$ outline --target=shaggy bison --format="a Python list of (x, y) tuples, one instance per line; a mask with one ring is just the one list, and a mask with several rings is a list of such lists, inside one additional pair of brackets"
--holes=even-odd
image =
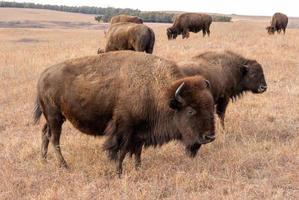
[(206, 34), (210, 35), (210, 26), (212, 22), (212, 18), (210, 15), (197, 13), (184, 13), (177, 16), (177, 17), (174, 22), (174, 23), (171, 27), (167, 29), (167, 36), (169, 40), (174, 39), (179, 35), (182, 34), (182, 38), (189, 38), (189, 32), (192, 32), (197, 33), (202, 30), (204, 37)]
[(143, 20), (140, 18), (136, 16), (124, 15), (118, 15), (113, 17), (112, 17), (110, 21), (111, 24), (113, 24), (121, 22), (128, 22), (140, 24), (143, 24)]
[(119, 51), (106, 53), (96, 56), (73, 59), (53, 66), (47, 69), (41, 74), (37, 87), (37, 96), (34, 114), (35, 123), (43, 114), (46, 120), (42, 133), (41, 155), (46, 158), (49, 141), (53, 144), (57, 158), (61, 166), (68, 166), (62, 155), (59, 144), (62, 125), (65, 120), (69, 120), (75, 128), (86, 134), (97, 136), (106, 135), (108, 136), (104, 146), (112, 159), (118, 160), (117, 165), (118, 174), (122, 174), (122, 163), (127, 153), (135, 154), (135, 163), (137, 168), (141, 163), (140, 159), (142, 146), (158, 146), (173, 140), (180, 140), (185, 146), (190, 155), (195, 156), (201, 144), (212, 142), (215, 138), (214, 127), (214, 104), (212, 95), (209, 89), (210, 83), (199, 75), (187, 77), (183, 75), (175, 63), (153, 55), (129, 51)]
[(105, 50), (101, 49), (101, 47), (98, 51), (98, 54), (101, 53), (112, 51), (123, 50), (131, 50), (144, 52), (152, 54), (153, 50), (155, 41), (155, 35), (152, 29), (147, 26), (142, 24), (138, 24), (127, 22), (122, 22), (120, 23), (112, 24), (109, 28), (106, 34), (106, 45)]
[(225, 51), (223, 52), (207, 52), (194, 57), (189, 61), (178, 63), (179, 66), (186, 75), (191, 76), (197, 75), (201, 75), (208, 79), (211, 83), (211, 91), (213, 95), (217, 113), (221, 121), (222, 126), (224, 127), (224, 122), (225, 112), (230, 98), (235, 100), (245, 92), (250, 91), (254, 93), (262, 93), (266, 91), (267, 87), (262, 67), (257, 61), (245, 58), (233, 52), (229, 51)]
[(271, 23), (271, 25), (266, 28), (269, 34), (274, 34), (276, 30), (278, 34), (279, 33), (280, 33), (282, 29), (283, 31), (284, 35), (287, 27), (288, 22), (288, 18), (285, 14), (279, 13), (275, 13), (272, 18)]

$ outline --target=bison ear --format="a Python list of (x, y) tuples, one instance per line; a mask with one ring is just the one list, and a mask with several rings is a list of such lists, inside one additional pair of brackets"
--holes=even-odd
[(177, 88), (174, 95), (174, 98), (171, 99), (169, 103), (169, 107), (173, 109), (178, 110), (182, 108), (185, 103), (185, 101), (181, 95), (180, 95), (185, 84), (184, 82), (180, 84)]
[(249, 66), (244, 64), (241, 66), (241, 71), (243, 76), (245, 76), (247, 74)]

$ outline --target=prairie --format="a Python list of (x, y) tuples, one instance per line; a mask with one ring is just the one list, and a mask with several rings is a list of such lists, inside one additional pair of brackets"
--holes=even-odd
[(176, 141), (155, 149), (151, 148), (143, 150), (141, 170), (135, 171), (132, 158), (126, 157), (124, 164), (124, 174), (120, 180), (115, 173), (114, 163), (109, 161), (101, 146), (105, 138), (86, 136), (78, 131), (68, 122), (64, 123), (61, 141), (62, 152), (70, 167), (68, 170), (60, 169), (57, 165), (52, 145), (49, 146), (48, 163), (40, 161), (41, 130), (44, 119), (37, 125), (33, 125), (32, 114), (36, 93), (36, 84), (41, 72), (51, 65), (68, 59), (90, 55), (96, 55), (97, 49), (105, 44), (103, 26), (93, 21), (93, 16), (50, 11), (14, 9), (0, 9), (0, 23), (33, 21), (44, 25), (51, 21), (61, 21), (90, 23), (93, 28), (78, 25), (74, 27), (50, 25), (42, 28), (18, 28), (11, 26), (7, 28), (0, 28), (0, 199), (295, 199), (299, 199), (299, 36), (299, 28), (287, 29), (286, 35), (269, 36), (265, 29), (270, 20), (246, 17), (245, 19), (240, 18), (231, 23), (212, 23), (211, 28), (211, 36), (203, 38), (201, 33), (191, 34), (189, 40), (183, 40), (179, 37), (171, 42), (167, 40), (166, 29), (170, 24), (148, 24), (154, 29), (156, 36), (154, 54), (171, 60), (180, 61), (206, 51), (228, 49), (258, 61), (263, 66), (268, 88), (265, 93), (257, 95), (249, 93), (234, 103), (230, 103), (226, 115), (226, 128), (224, 131), (217, 120), (217, 137), (215, 141), (202, 147), (198, 155), (193, 160), (187, 156), (182, 145)]

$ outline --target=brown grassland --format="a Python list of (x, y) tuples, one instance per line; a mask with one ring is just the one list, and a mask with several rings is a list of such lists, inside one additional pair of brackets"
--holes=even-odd
[[(265, 29), (268, 22), (249, 20), (238, 20), (231, 23), (213, 23), (211, 27), (211, 37), (203, 38), (201, 34), (192, 34), (188, 40), (182, 40), (180, 36), (176, 41), (168, 41), (166, 35), (166, 24), (150, 24), (156, 35), (155, 55), (178, 61), (208, 50), (218, 50), (229, 49), (256, 60), (262, 64), (268, 85), (268, 89), (264, 94), (256, 95), (248, 93), (241, 99), (229, 105), (226, 120), (226, 129), (222, 130), (217, 119), (217, 140), (202, 147), (198, 155), (193, 159), (186, 156), (183, 146), (177, 142), (173, 142), (156, 149), (150, 148), (143, 151), (141, 170), (135, 171), (132, 158), (126, 157), (124, 164), (124, 174), (120, 180), (115, 173), (114, 163), (110, 162), (102, 148), (103, 139), (87, 136), (74, 129), (68, 122), (64, 124), (61, 142), (62, 152), (71, 169), (66, 170), (60, 169), (57, 165), (52, 146), (49, 146), (48, 163), (43, 163), (40, 159), (41, 130), (44, 119), (35, 127), (32, 122), (32, 113), (36, 92), (36, 84), (40, 73), (49, 66), (67, 59), (96, 54), (98, 47), (103, 47), (105, 40), (103, 30), (50, 28), (32, 29), (0, 28), (0, 199), (295, 199), (299, 199), (299, 33), (299, 29), (288, 29), (286, 35), (268, 36)], [(41, 20), (57, 20), (57, 12), (44, 11), (47, 16)], [(25, 19), (28, 15), (19, 10), (14, 9), (15, 17)], [(79, 22), (82, 17), (65, 12), (58, 15), (73, 15)], [(14, 20), (11, 16), (6, 19), (1, 17), (0, 21)], [(87, 21), (85, 14), (80, 21)], [(37, 18), (44, 13), (40, 10)], [(66, 22), (70, 17), (65, 17)]]

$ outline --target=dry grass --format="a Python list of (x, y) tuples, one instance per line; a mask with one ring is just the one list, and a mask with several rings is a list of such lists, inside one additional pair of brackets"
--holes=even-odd
[(178, 143), (171, 143), (160, 148), (143, 150), (142, 166), (139, 171), (135, 171), (131, 159), (127, 158), (124, 164), (125, 171), (122, 180), (115, 175), (115, 167), (101, 150), (103, 139), (86, 136), (78, 132), (68, 122), (64, 125), (61, 143), (63, 153), (70, 167), (69, 171), (57, 168), (54, 152), (51, 145), (47, 164), (40, 162), (41, 125), (32, 126), (32, 110), (36, 92), (36, 83), (40, 73), (48, 66), (66, 59), (95, 54), (98, 47), (104, 45), (103, 31), (91, 30), (31, 29), (0, 29), (0, 195), (0, 199), (299, 199), (299, 59), (299, 29), (288, 30), (285, 36), (268, 36), (264, 29), (266, 22), (238, 21), (233, 23), (213, 23), (211, 38), (202, 38), (200, 34), (191, 34), (191, 39), (185, 40), (167, 41), (165, 31), (166, 25), (153, 25), (157, 40), (154, 53), (167, 59), (181, 60), (207, 50), (230, 49), (250, 58), (255, 58), (263, 65), (269, 89), (266, 93), (260, 95), (246, 94), (244, 98), (229, 106), (226, 121), (226, 131), (221, 130), (217, 121), (217, 140), (203, 147), (196, 159), (191, 159), (186, 156), (182, 146)]

